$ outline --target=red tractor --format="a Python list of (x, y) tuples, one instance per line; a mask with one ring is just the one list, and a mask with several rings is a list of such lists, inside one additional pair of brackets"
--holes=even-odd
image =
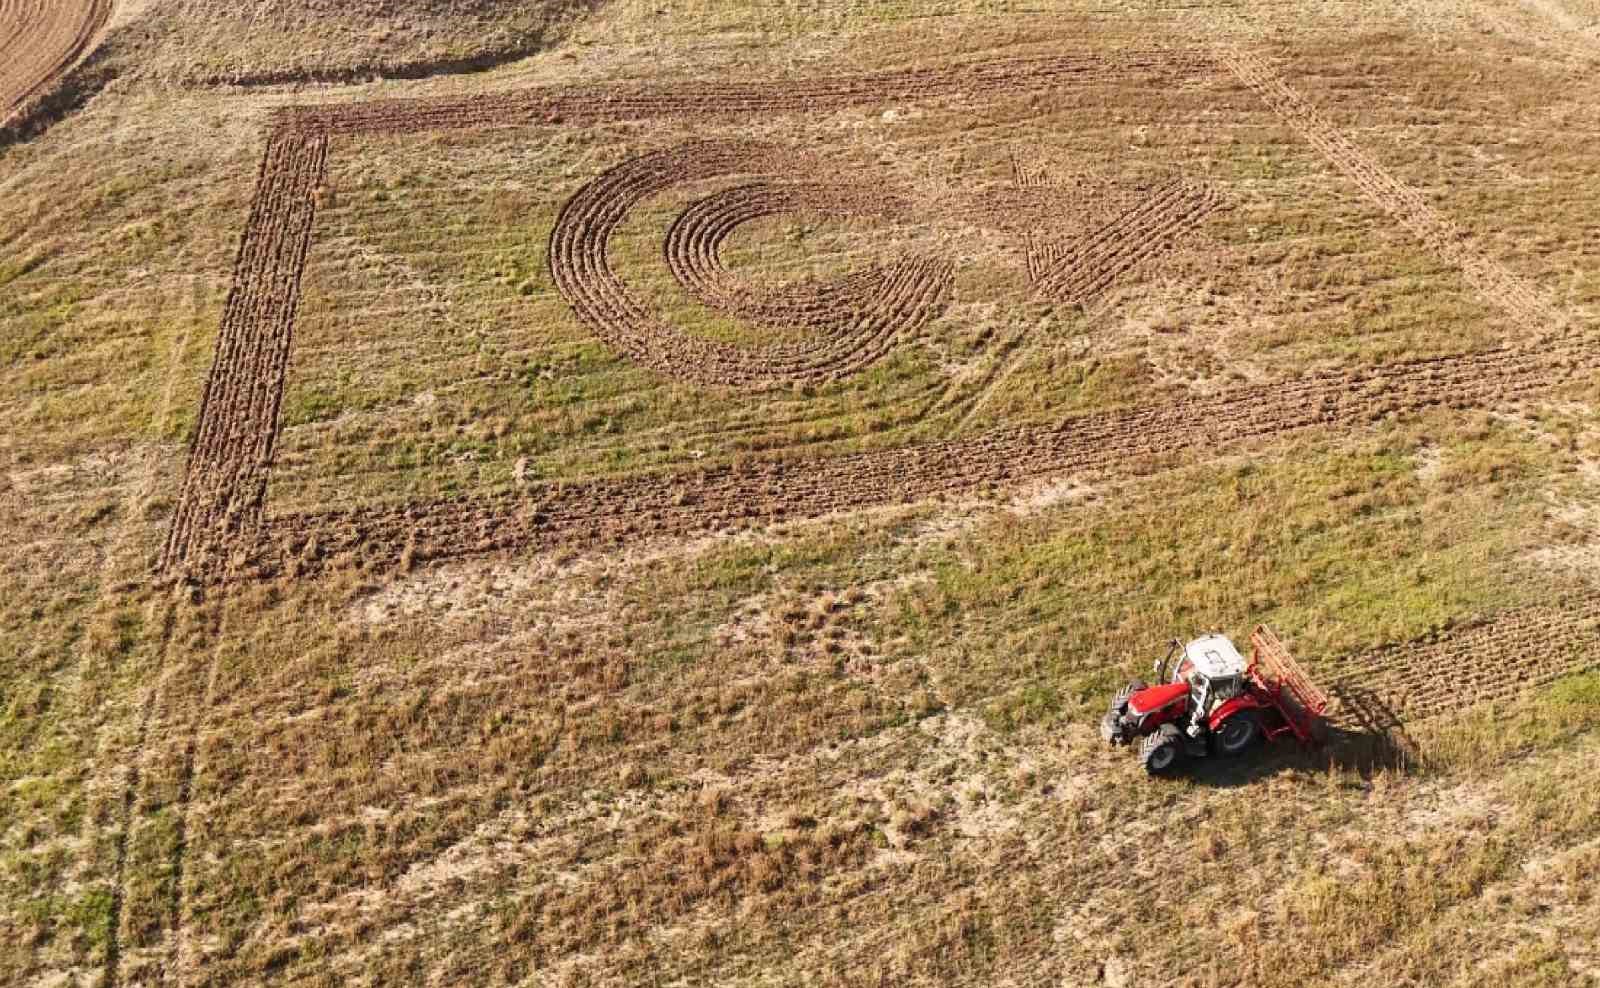
[(1151, 775), (1170, 774), (1185, 758), (1239, 755), (1261, 739), (1276, 740), (1288, 735), (1307, 745), (1318, 743), (1320, 720), (1329, 702), (1270, 630), (1259, 624), (1251, 635), (1251, 655), (1248, 663), (1225, 635), (1207, 635), (1184, 644), (1175, 639), (1165, 657), (1156, 663), (1154, 687), (1136, 680), (1117, 692), (1101, 725), (1103, 738), (1114, 746), (1138, 742), (1141, 763)]

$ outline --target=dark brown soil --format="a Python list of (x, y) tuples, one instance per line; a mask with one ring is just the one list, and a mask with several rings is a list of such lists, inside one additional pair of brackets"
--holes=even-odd
[(1347, 372), (1326, 373), (1276, 385), (1074, 418), (1053, 429), (1002, 430), (988, 435), (829, 458), (768, 460), (704, 470), (547, 485), (522, 493), (389, 507), (284, 516), (264, 523), (258, 540), (235, 560), (233, 575), (264, 576), (287, 572), (308, 572), (336, 559), (382, 565), (508, 550), (618, 546), (947, 496), (966, 495), (1059, 474), (1087, 478), (1138, 475), (1177, 455), (1224, 451), (1308, 428), (1360, 429), (1373, 422), (1436, 407), (1492, 407), (1529, 397), (1600, 371), (1600, 347), (1575, 343), (1537, 349), (1506, 348)]
[(652, 313), (610, 268), (609, 238), (635, 205), (675, 185), (748, 172), (795, 172), (797, 155), (789, 149), (705, 141), (630, 160), (585, 185), (566, 203), (550, 235), (549, 259), (556, 287), (595, 335), (638, 362), (668, 376), (703, 384), (749, 389), (819, 382), (847, 376), (883, 356), (900, 333), (914, 332), (940, 313), (948, 302), (954, 269), (949, 261), (919, 258), (812, 289), (755, 292), (734, 280), (721, 263), (719, 248), (726, 236), (741, 223), (778, 212), (808, 210), (847, 215), (880, 215), (903, 210), (903, 204), (883, 201), (865, 190), (809, 185), (761, 185), (732, 190), (691, 206), (670, 230), (664, 247), (670, 267), (691, 293), (712, 306), (768, 326), (817, 330), (806, 343), (743, 347), (682, 333)]
[(206, 384), (180, 496), (163, 554), (163, 566), (195, 561), (224, 546), (237, 533), (253, 531), (261, 519), (276, 437), (302, 276), (316, 210), (316, 190), (323, 181), (327, 152), (326, 137), (285, 131), (272, 138), (262, 162), (257, 189), (236, 262), (233, 285), (224, 309), (214, 362)]

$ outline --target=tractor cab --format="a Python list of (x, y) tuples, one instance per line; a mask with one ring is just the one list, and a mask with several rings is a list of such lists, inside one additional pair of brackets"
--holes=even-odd
[(1127, 736), (1126, 727), (1147, 730), (1166, 722), (1207, 723), (1218, 705), (1243, 693), (1248, 664), (1228, 638), (1213, 634), (1194, 639), (1186, 645), (1174, 638), (1166, 655), (1154, 664), (1154, 686), (1135, 681), (1119, 694), (1113, 705), (1135, 719), (1125, 723), (1115, 718), (1107, 722), (1108, 740), (1115, 735)]
[[(1218, 703), (1238, 695), (1244, 688), (1244, 680), (1249, 664), (1229, 639), (1223, 635), (1213, 634), (1197, 638), (1184, 645), (1175, 640), (1172, 648), (1156, 666), (1156, 682), (1185, 683), (1191, 703), (1191, 709), (1203, 716), (1209, 714)], [(1178, 661), (1173, 665), (1169, 681), (1166, 667), (1176, 654)]]

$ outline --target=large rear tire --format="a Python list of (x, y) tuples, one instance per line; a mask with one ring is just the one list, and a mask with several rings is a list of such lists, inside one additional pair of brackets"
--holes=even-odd
[(1163, 724), (1156, 732), (1145, 737), (1141, 742), (1140, 760), (1148, 774), (1155, 776), (1169, 775), (1173, 773), (1182, 759), (1184, 752), (1181, 733), (1174, 724)]
[(1226, 756), (1234, 756), (1242, 753), (1252, 746), (1262, 736), (1260, 716), (1254, 710), (1245, 710), (1232, 715), (1217, 728), (1215, 735), (1218, 752)]

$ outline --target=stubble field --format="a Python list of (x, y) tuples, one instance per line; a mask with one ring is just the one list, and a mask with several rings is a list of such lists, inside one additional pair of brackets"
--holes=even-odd
[[(0, 525), (13, 549), (0, 564), (0, 976), (6, 983), (203, 984), (1589, 984), (1599, 979), (1600, 787), (1600, 220), (1600, 8), (1586, 1), (1362, 5), (788, 4), (339, 6), (202, 14), (200, 3), (151, 1), (108, 8), (95, 51), (66, 54), (0, 152)], [(1313, 754), (1280, 747), (1157, 785), (1094, 729), (1106, 697), (1178, 635), (1247, 629), (1269, 622), (1335, 698), (1331, 743)]]

